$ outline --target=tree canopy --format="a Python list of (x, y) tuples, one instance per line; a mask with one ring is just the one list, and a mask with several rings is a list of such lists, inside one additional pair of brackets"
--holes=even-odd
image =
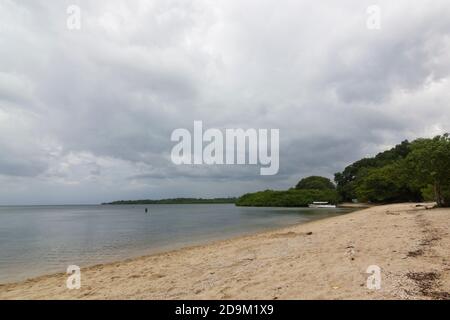
[(405, 141), (390, 150), (380, 153), (372, 158), (366, 158), (358, 161), (345, 168), (343, 172), (335, 174), (335, 181), (337, 185), (337, 190), (342, 200), (347, 201), (355, 198), (364, 201), (387, 203), (394, 202), (410, 201), (435, 200), (439, 206), (450, 206), (450, 136), (446, 134), (432, 139), (418, 139), (412, 142)]
[(319, 176), (310, 176), (299, 181), (295, 188), (298, 189), (307, 189), (326, 190), (334, 190), (335, 186), (331, 180), (327, 178)]
[(236, 201), (237, 206), (273, 207), (306, 207), (311, 203), (315, 201), (326, 201), (334, 204), (338, 202), (338, 196), (335, 190), (328, 190), (306, 189), (299, 190), (295, 189), (291, 189), (284, 191), (280, 191), (268, 190), (252, 193), (245, 194)]
[(299, 181), (296, 187), (288, 190), (282, 191), (267, 190), (258, 192), (245, 194), (236, 201), (236, 205), (241, 206), (254, 206), (277, 207), (305, 207), (315, 201), (322, 201), (334, 204), (338, 203), (339, 198), (334, 185), (329, 178), (317, 176), (310, 176)]

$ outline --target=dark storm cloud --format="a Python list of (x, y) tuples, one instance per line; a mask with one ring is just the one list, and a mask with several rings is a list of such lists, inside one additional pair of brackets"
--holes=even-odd
[[(450, 67), (450, 6), (447, 1), (395, 2), (381, 1), (381, 30), (368, 30), (366, 8), (373, 3), (362, 1), (319, 2), (315, 1), (162, 1), (1, 1), (0, 9), (0, 203), (19, 203), (26, 193), (30, 203), (96, 202), (128, 198), (187, 196), (229, 196), (260, 189), (292, 187), (302, 176), (313, 174), (331, 176), (348, 164), (364, 156), (372, 155), (405, 139), (432, 135), (449, 131)], [(170, 161), (171, 148), (170, 133), (177, 128), (193, 129), (193, 120), (202, 120), (206, 128), (280, 128), (280, 169), (278, 175), (261, 177), (258, 166), (177, 166)], [(67, 5), (78, 4), (82, 13), (81, 30), (67, 30)]]

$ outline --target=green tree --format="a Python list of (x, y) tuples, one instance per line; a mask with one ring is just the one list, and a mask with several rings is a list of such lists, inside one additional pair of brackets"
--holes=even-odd
[(330, 179), (324, 177), (318, 176), (310, 176), (299, 181), (295, 188), (299, 190), (302, 189), (307, 189), (326, 190), (335, 190), (335, 186), (331, 181)]
[(434, 197), (438, 206), (442, 207), (446, 207), (450, 206), (450, 138), (448, 133), (431, 139), (419, 139), (414, 142), (411, 147), (411, 151), (406, 158), (406, 163), (411, 173), (411, 179), (413, 183), (425, 186), (432, 185), (434, 190)]
[(330, 180), (323, 177), (313, 176), (302, 179), (295, 188), (287, 191), (273, 191), (269, 190), (245, 195), (237, 200), (237, 205), (262, 206), (305, 206), (313, 201), (327, 201), (335, 203), (339, 200), (349, 200), (357, 198), (363, 201), (380, 202), (385, 203), (407, 201), (420, 201), (434, 199), (439, 206), (450, 206), (450, 138), (449, 133), (432, 139), (418, 139), (412, 142), (405, 141), (390, 150), (378, 154), (374, 157), (362, 159), (346, 167), (344, 171), (335, 175), (336, 188)]
[(366, 201), (387, 203), (392, 202), (411, 201), (409, 200), (420, 201), (422, 198), (422, 194), (420, 188), (410, 183), (408, 171), (404, 164), (404, 160), (403, 159), (392, 164), (377, 168), (371, 169), (361, 178), (357, 182), (356, 193), (359, 200)]
[(397, 161), (403, 159), (409, 154), (411, 144), (407, 139), (400, 144), (389, 150), (382, 152), (371, 158), (363, 158), (346, 167), (343, 172), (337, 173), (335, 175), (335, 180), (338, 192), (343, 201), (350, 201), (355, 198), (357, 198), (357, 189), (359, 184), (370, 171), (375, 168), (380, 168), (387, 165), (392, 164)]
[(278, 191), (268, 190), (252, 193), (245, 194), (236, 201), (237, 206), (271, 207), (306, 207), (314, 201), (324, 201), (336, 204), (338, 201), (338, 196), (336, 191), (330, 189), (326, 190), (308, 189), (297, 190), (296, 188), (284, 191)]

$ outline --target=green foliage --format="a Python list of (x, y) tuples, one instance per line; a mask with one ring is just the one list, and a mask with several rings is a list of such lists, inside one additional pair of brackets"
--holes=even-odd
[(306, 189), (327, 190), (334, 190), (336, 186), (332, 183), (330, 179), (324, 177), (318, 176), (310, 176), (299, 181), (295, 188), (298, 189)]
[(448, 134), (447, 134), (430, 139), (419, 139), (413, 142), (411, 147), (411, 151), (405, 159), (405, 164), (409, 169), (411, 174), (410, 178), (413, 183), (424, 186), (433, 185), (434, 190), (435, 200), (439, 206), (450, 206), (450, 138)]
[(412, 142), (405, 141), (390, 150), (379, 154), (375, 157), (360, 160), (347, 167), (342, 173), (336, 173), (335, 178), (338, 193), (343, 200), (350, 200), (357, 197), (360, 201), (383, 202), (418, 201), (434, 199), (439, 206), (450, 206), (450, 139), (448, 134), (430, 139), (418, 139)]
[(434, 189), (433, 185), (427, 185), (427, 186), (421, 189), (421, 194), (424, 201), (433, 201), (435, 200)]
[(334, 185), (330, 180), (324, 177), (316, 176), (311, 176), (300, 180), (300, 181), (295, 188), (292, 188), (286, 191), (278, 191), (268, 190), (252, 193), (248, 193), (237, 199), (236, 204), (238, 206), (273, 207), (306, 207), (314, 201), (322, 201), (334, 204), (338, 203), (339, 197)]
[(236, 201), (237, 206), (273, 207), (305, 207), (309, 204), (315, 201), (326, 201), (332, 203), (338, 203), (338, 196), (336, 191), (329, 189), (325, 190), (305, 189), (299, 190), (295, 189), (291, 189), (286, 191), (277, 191), (269, 190), (253, 193), (245, 194)]
[(383, 203), (390, 202), (408, 201), (410, 200), (421, 201), (421, 194), (420, 190), (414, 190), (408, 183), (407, 174), (400, 160), (391, 164), (380, 168), (368, 169), (363, 177), (360, 178), (356, 183), (356, 187), (355, 189), (357, 198), (362, 201), (379, 202)]
[(410, 151), (410, 143), (406, 140), (400, 144), (389, 150), (381, 153), (372, 158), (366, 158), (359, 160), (345, 168), (343, 172), (334, 174), (338, 192), (343, 201), (350, 201), (358, 197), (357, 190), (363, 177), (369, 174), (370, 170), (382, 167), (393, 163), (401, 159), (405, 158)]

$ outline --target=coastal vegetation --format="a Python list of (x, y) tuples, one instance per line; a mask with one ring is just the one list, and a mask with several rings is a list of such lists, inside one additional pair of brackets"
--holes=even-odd
[(300, 190), (310, 189), (319, 190), (335, 190), (335, 186), (331, 181), (330, 179), (324, 177), (318, 176), (310, 176), (299, 181), (295, 188), (295, 189)]
[(311, 203), (318, 200), (333, 203), (337, 203), (337, 193), (333, 190), (326, 190), (308, 189), (302, 190), (290, 189), (286, 191), (281, 191), (267, 190), (259, 192), (245, 194), (236, 201), (237, 206), (271, 207), (306, 207)]
[(333, 183), (328, 178), (316, 176), (312, 176), (302, 179), (294, 188), (284, 191), (267, 190), (259, 192), (245, 194), (236, 201), (237, 206), (273, 207), (306, 207), (311, 203), (315, 201), (321, 201), (328, 202), (333, 204), (337, 203), (339, 199), (338, 194)]
[(348, 166), (341, 172), (335, 174), (336, 187), (327, 177), (312, 176), (301, 180), (295, 187), (285, 191), (268, 190), (246, 194), (236, 200), (236, 205), (241, 206), (303, 207), (315, 201), (324, 201), (334, 204), (341, 202), (355, 201), (377, 203), (387, 203), (431, 201), (435, 201), (439, 207), (450, 207), (450, 137), (447, 133), (430, 139), (422, 138), (410, 142), (406, 140), (387, 151), (382, 152), (373, 157), (361, 159)]
[(450, 207), (450, 135), (445, 134), (431, 139), (420, 138), (411, 142), (405, 141), (389, 150), (378, 154), (374, 157), (361, 159), (345, 168), (343, 172), (334, 174), (337, 186), (337, 190), (342, 201), (350, 201), (354, 199), (365, 202), (382, 203), (391, 203), (409, 201), (435, 201), (439, 207)]

